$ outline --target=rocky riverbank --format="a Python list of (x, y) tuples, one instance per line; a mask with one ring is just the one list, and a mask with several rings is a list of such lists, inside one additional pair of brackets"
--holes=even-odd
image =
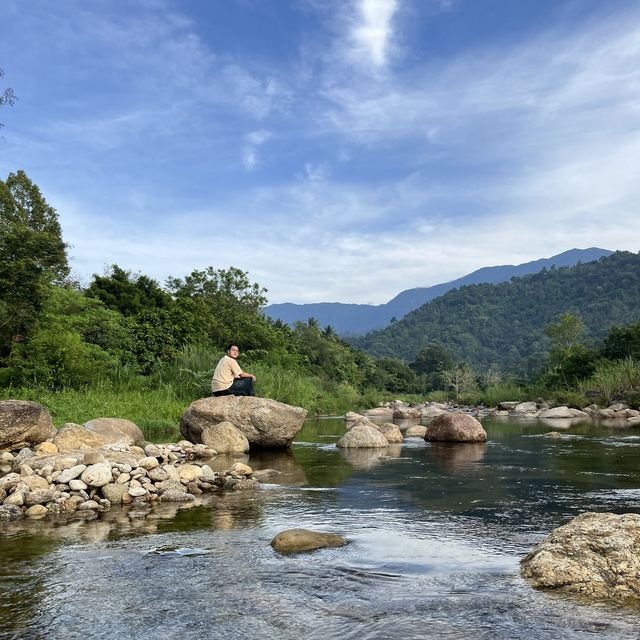
[(594, 404), (579, 409), (563, 405), (553, 405), (543, 400), (522, 402), (518, 401), (507, 401), (499, 403), (496, 407), (491, 407), (432, 402), (416, 403), (407, 403), (398, 400), (362, 411), (358, 414), (349, 413), (346, 417), (348, 421), (350, 415), (359, 415), (375, 420), (428, 420), (447, 413), (463, 413), (477, 417), (507, 417), (516, 419), (583, 420), (615, 421), (619, 423), (626, 423), (630, 426), (640, 423), (640, 410), (623, 403), (615, 403), (603, 408)]
[(208, 463), (219, 454), (210, 445), (183, 440), (177, 443), (157, 444), (146, 442), (141, 430), (131, 421), (113, 418), (98, 418), (81, 425), (69, 423), (55, 430), (48, 410), (35, 402), (11, 401), (0, 402), (0, 521), (10, 521), (24, 518), (63, 517), (73, 514), (90, 516), (120, 504), (147, 504), (155, 502), (192, 502), (203, 493), (256, 488), (258, 484), (251, 467), (237, 461), (224, 471), (214, 471)]

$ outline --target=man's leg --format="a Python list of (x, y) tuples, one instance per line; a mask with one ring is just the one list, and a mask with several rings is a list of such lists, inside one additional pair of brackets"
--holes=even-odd
[(235, 379), (232, 385), (228, 390), (229, 394), (240, 396), (254, 396), (253, 387), (253, 382), (252, 378), (247, 377), (245, 378), (241, 378)]

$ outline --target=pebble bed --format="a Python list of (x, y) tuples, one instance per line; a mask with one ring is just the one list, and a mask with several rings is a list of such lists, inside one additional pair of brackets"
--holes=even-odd
[(237, 462), (228, 471), (216, 472), (206, 463), (217, 455), (216, 451), (204, 445), (182, 441), (175, 444), (147, 444), (144, 448), (135, 446), (108, 445), (95, 449), (59, 452), (55, 444), (46, 441), (34, 449), (24, 448), (16, 452), (6, 451), (0, 454), (0, 522), (18, 520), (25, 517), (39, 519), (49, 516), (71, 514), (92, 516), (96, 513), (110, 509), (112, 505), (161, 502), (192, 502), (200, 495), (207, 492), (254, 489), (259, 485), (250, 466)]

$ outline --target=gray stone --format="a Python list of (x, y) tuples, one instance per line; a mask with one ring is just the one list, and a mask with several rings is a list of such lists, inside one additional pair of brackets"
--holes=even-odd
[(104, 462), (106, 458), (105, 457), (102, 452), (95, 450), (89, 450), (84, 453), (84, 464), (88, 466), (88, 465), (97, 464)]
[(10, 473), (0, 478), (0, 489), (9, 490), (16, 486), (20, 481), (21, 483), (21, 478), (20, 474), (16, 473)]
[(160, 464), (157, 458), (152, 456), (148, 456), (143, 458), (138, 461), (138, 466), (143, 468), (149, 471), (149, 470), (156, 469)]
[(24, 516), (22, 509), (18, 506), (12, 505), (4, 505), (0, 507), (0, 522), (6, 522), (18, 520), (23, 518)]
[(40, 490), (45, 490), (45, 491), (49, 489), (49, 483), (45, 480), (47, 479), (33, 475), (23, 478), (23, 482), (33, 491)]
[(81, 480), (91, 487), (101, 487), (110, 483), (112, 479), (111, 467), (108, 462), (104, 462), (88, 466), (82, 474), (81, 476)]
[(131, 421), (119, 418), (109, 418), (103, 417), (90, 420), (84, 426), (88, 429), (98, 434), (111, 444), (141, 445), (145, 440), (144, 435), (138, 426)]
[(403, 436), (398, 426), (393, 423), (386, 423), (381, 425), (378, 429), (386, 439), (390, 443), (403, 443)]
[(538, 417), (543, 418), (571, 418), (575, 417), (571, 409), (566, 406), (558, 406), (560, 407), (551, 408), (541, 412)]
[(381, 420), (385, 420), (390, 421), (393, 417), (394, 409), (387, 407), (376, 407), (365, 410), (361, 414), (369, 418), (375, 418)]
[(127, 492), (127, 486), (124, 484), (115, 484), (112, 483), (105, 485), (101, 488), (102, 494), (111, 504), (121, 504), (123, 495)]
[(376, 448), (387, 447), (389, 443), (383, 434), (375, 428), (364, 425), (356, 425), (338, 440), (336, 446), (340, 448)]
[(319, 532), (303, 529), (290, 529), (278, 533), (272, 540), (270, 544), (277, 551), (284, 553), (295, 553), (313, 551), (319, 549), (333, 547), (341, 547), (347, 544), (346, 539), (336, 534)]
[(46, 408), (36, 402), (17, 400), (0, 401), (0, 449), (9, 449), (13, 450), (32, 445), (36, 445), (48, 439), (52, 434), (54, 430), (51, 416)]
[(54, 501), (56, 496), (53, 490), (37, 490), (30, 492), (26, 493), (24, 497), (24, 504), (28, 506), (43, 504)]
[(640, 515), (627, 513), (622, 515), (586, 512), (555, 530), (534, 548), (522, 561), (522, 575), (531, 580), (534, 587), (555, 589), (600, 598), (640, 598)]
[(147, 491), (145, 488), (141, 487), (134, 486), (130, 486), (128, 491), (129, 495), (130, 495), (135, 498), (140, 497), (147, 495)]
[(82, 480), (76, 479), (74, 479), (69, 482), (69, 486), (71, 490), (77, 491), (81, 490), (85, 490), (89, 487)]
[(537, 404), (534, 402), (524, 402), (520, 403), (513, 408), (513, 412), (519, 414), (535, 413), (537, 410)]
[(187, 492), (183, 491), (171, 490), (167, 490), (162, 493), (160, 500), (164, 502), (190, 502), (195, 500), (195, 496)]
[(69, 484), (70, 481), (78, 477), (86, 470), (87, 466), (83, 464), (81, 465), (76, 465), (66, 469), (63, 469), (57, 479), (57, 482), (61, 484)]
[(72, 423), (66, 423), (54, 436), (53, 441), (61, 452), (80, 449), (92, 449), (99, 448), (106, 444), (105, 440), (95, 433), (87, 429), (80, 425)]
[(189, 440), (196, 443), (202, 443), (201, 436), (203, 428), (225, 422), (229, 422), (242, 432), (248, 440), (251, 447), (264, 448), (286, 448), (290, 446), (293, 439), (300, 429), (307, 414), (307, 410), (265, 398), (234, 396), (223, 396), (199, 399), (195, 402), (181, 415), (181, 433)]

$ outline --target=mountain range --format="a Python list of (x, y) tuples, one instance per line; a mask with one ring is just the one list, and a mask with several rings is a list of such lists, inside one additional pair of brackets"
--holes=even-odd
[(512, 278), (537, 273), (545, 269), (573, 266), (579, 263), (591, 262), (612, 254), (609, 250), (593, 247), (586, 249), (572, 249), (551, 257), (536, 260), (518, 265), (502, 265), (482, 268), (460, 278), (448, 282), (427, 287), (421, 287), (404, 290), (385, 304), (375, 305), (324, 302), (307, 304), (283, 303), (270, 305), (265, 308), (265, 313), (274, 320), (278, 319), (290, 325), (298, 321), (306, 321), (311, 317), (315, 318), (321, 326), (331, 325), (337, 333), (343, 336), (357, 336), (386, 326), (393, 320), (399, 320), (412, 311), (454, 289), (471, 284), (508, 282)]
[(583, 328), (581, 339), (588, 346), (596, 346), (614, 325), (623, 326), (640, 321), (640, 254), (616, 252), (597, 261), (583, 262), (572, 267), (553, 268), (498, 284), (476, 284), (457, 288), (425, 304), (385, 328), (360, 337), (349, 338), (351, 344), (375, 356), (393, 356), (412, 362), (421, 349), (431, 344), (438, 344), (446, 348), (455, 361), (465, 361), (478, 371), (484, 371), (491, 367), (525, 378), (540, 367), (547, 357), (550, 343), (544, 332), (546, 326), (557, 322), (566, 312), (581, 317)]

